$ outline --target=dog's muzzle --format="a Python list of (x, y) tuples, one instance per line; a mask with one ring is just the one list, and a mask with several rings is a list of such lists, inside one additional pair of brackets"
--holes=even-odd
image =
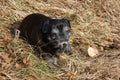
[(62, 42), (58, 44), (60, 46), (58, 47), (62, 49), (65, 48), (68, 44), (68, 42)]

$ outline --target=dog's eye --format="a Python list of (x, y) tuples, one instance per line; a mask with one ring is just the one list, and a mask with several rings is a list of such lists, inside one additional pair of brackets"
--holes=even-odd
[(56, 34), (54, 33), (52, 33), (51, 38), (54, 39), (56, 38)]
[(67, 33), (71, 32), (69, 31), (71, 30), (66, 30)]

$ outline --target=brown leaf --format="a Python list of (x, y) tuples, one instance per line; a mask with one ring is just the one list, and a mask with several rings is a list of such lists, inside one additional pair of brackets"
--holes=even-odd
[(69, 79), (67, 80), (72, 80), (75, 75), (72, 73), (65, 73), (58, 75), (56, 78), (60, 80), (61, 80), (61, 77), (67, 77)]
[(25, 58), (23, 58), (23, 63), (26, 64), (27, 64), (27, 59)]
[(110, 45), (109, 48), (113, 48), (120, 49), (120, 44), (118, 43), (114, 43)]
[(72, 73), (67, 73), (62, 75), (64, 76), (62, 77), (66, 77), (73, 78), (74, 74)]
[(20, 64), (16, 63), (15, 66), (17, 69), (21, 69), (22, 67)]
[(97, 49), (92, 47), (89, 47), (88, 50), (88, 54), (90, 57), (94, 57), (98, 55), (99, 53)]
[(0, 80), (5, 80), (2, 78), (4, 77), (0, 75)]
[(113, 42), (113, 38), (107, 38), (106, 40), (109, 42)]

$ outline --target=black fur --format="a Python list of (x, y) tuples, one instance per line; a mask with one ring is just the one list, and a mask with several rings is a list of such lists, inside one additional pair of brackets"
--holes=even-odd
[[(28, 42), (29, 43), (32, 45), (36, 46), (41, 47), (41, 49), (45, 52), (49, 53), (53, 55), (58, 56), (63, 52), (65, 52), (69, 54), (71, 54), (72, 53), (70, 47), (69, 41), (70, 35), (67, 35), (70, 33), (71, 25), (70, 27), (70, 22), (66, 19), (52, 19), (49, 17), (47, 17), (41, 14), (35, 13), (33, 14), (31, 14), (26, 17), (25, 17), (20, 26), (18, 29), (20, 30), (20, 36), (26, 39)], [(63, 47), (57, 46), (58, 44), (59, 43), (63, 41), (63, 42), (65, 41), (69, 43), (67, 44), (63, 44)], [(59, 31), (60, 32), (56, 35), (56, 33), (52, 33), (53, 28), (54, 29), (56, 30), (57, 28)], [(68, 29), (70, 30), (63, 31), (63, 28), (67, 26), (68, 27), (69, 27)], [(56, 38), (57, 39), (52, 39), (52, 37), (53, 37), (56, 36)], [(56, 46), (58, 47), (55, 47)]]

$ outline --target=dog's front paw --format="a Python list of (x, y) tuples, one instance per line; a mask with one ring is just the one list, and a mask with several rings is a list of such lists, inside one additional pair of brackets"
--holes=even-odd
[(48, 67), (52, 69), (59, 68), (59, 64), (58, 66), (57, 61), (58, 60), (57, 57), (54, 56), (49, 54), (46, 54), (42, 55), (43, 59), (48, 63)]
[(69, 55), (72, 55), (73, 54), (72, 50), (65, 50), (65, 53)]

